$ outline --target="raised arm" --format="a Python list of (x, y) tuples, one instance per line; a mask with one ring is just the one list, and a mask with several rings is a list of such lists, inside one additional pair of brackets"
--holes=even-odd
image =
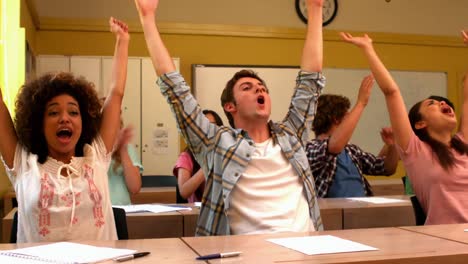
[(1, 88), (0, 89), (0, 154), (3, 158), (4, 161), (9, 168), (13, 168), (14, 157), (17, 141), (17, 137), (13, 122), (11, 118), (10, 114), (3, 99)]
[(158, 6), (159, 0), (135, 0), (136, 6), (139, 13), (140, 21), (142, 25), (146, 42), (155, 71), (158, 76), (162, 75), (169, 72), (175, 71), (175, 66), (169, 53), (162, 40), (158, 29), (155, 23), (155, 16), (156, 10)]
[(112, 74), (109, 94), (107, 96), (103, 106), (102, 121), (100, 131), (101, 136), (108, 152), (111, 152), (120, 126), (120, 121), (121, 105), (124, 93), (127, 74), (128, 54), (128, 49), (130, 37), (128, 32), (128, 28), (126, 24), (118, 20), (111, 17), (109, 21), (110, 27), (110, 31), (114, 33), (116, 37), (115, 49), (112, 64)]
[(177, 172), (178, 174), (178, 181), (179, 191), (181, 196), (186, 199), (190, 197), (200, 186), (202, 183), (203, 185), (205, 181), (205, 177), (202, 169), (200, 169), (192, 176), (191, 174), (192, 172), (184, 168), (179, 168)]
[(323, 49), (322, 26), (322, 12), (323, 0), (307, 0), (307, 6), (308, 20), (307, 33), (305, 42), (302, 54), (301, 63), (301, 69), (305, 71), (312, 72), (322, 72), (323, 56)]
[(371, 92), (372, 87), (374, 83), (374, 79), (372, 75), (367, 75), (362, 81), (359, 91), (358, 97), (355, 105), (351, 111), (346, 115), (341, 122), (332, 133), (329, 139), (328, 146), (328, 152), (337, 154), (341, 152), (349, 141), (355, 129), (364, 109), (368, 103)]
[(413, 132), (408, 117), (406, 108), (398, 86), (378, 56), (374, 49), (371, 38), (367, 34), (362, 37), (354, 37), (348, 33), (340, 33), (342, 39), (359, 47), (363, 52), (370, 66), (371, 71), (374, 77), (385, 97), (392, 127), (394, 132), (396, 143), (406, 151), (410, 137)]
[(141, 188), (142, 182), (139, 167), (134, 165), (129, 153), (128, 149), (128, 145), (130, 141), (133, 136), (133, 127), (128, 126), (120, 130), (118, 139), (116, 145), (115, 151), (119, 151), (118, 152), (121, 158), (121, 164), (123, 169), (124, 177), (128, 191), (132, 194), (135, 194), (139, 192)]
[[(467, 72), (464, 77), (463, 82), (463, 98), (462, 111), (461, 118), (460, 131), (463, 135), (465, 139), (465, 141), (468, 137), (468, 72)], [(462, 33), (462, 37), (464, 42), (468, 47), (468, 32), (463, 30)]]

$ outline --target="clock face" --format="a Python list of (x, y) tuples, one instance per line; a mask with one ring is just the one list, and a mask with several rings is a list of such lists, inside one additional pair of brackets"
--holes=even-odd
[[(323, 4), (322, 19), (323, 23), (322, 21), (323, 26), (325, 26), (332, 22), (336, 15), (337, 14), (338, 6), (337, 0), (324, 0)], [(306, 0), (296, 0), (295, 3), (296, 10), (301, 20), (305, 23), (307, 23), (307, 9)]]

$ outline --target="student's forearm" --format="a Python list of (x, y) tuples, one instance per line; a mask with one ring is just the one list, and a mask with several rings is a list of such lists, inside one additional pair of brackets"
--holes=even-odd
[(386, 96), (394, 93), (399, 92), (398, 86), (387, 69), (378, 56), (373, 46), (366, 46), (363, 51), (367, 59), (372, 73), (381, 90)]
[(179, 184), (179, 191), (181, 196), (186, 199), (192, 195), (200, 186), (202, 183), (203, 185), (205, 181), (205, 177), (203, 172), (200, 168), (196, 173), (187, 180), (181, 184)]
[[(2, 98), (0, 98), (0, 154), (3, 158), (6, 164), (9, 168), (13, 168), (14, 157), (16, 148), (17, 141), (17, 137), (13, 122), (9, 112)], [(2, 93), (0, 91), (0, 97), (2, 97)]]
[(140, 20), (142, 24), (143, 29), (145, 38), (152, 62), (154, 68), (158, 76), (170, 72), (175, 71), (175, 66), (169, 53), (161, 38), (158, 28), (157, 28), (154, 20), (154, 16), (140, 16)]
[(337, 126), (332, 135), (330, 136), (328, 144), (328, 152), (336, 154), (340, 153), (348, 143), (351, 138), (354, 131), (360, 118), (365, 107), (364, 105), (358, 102), (355, 106), (349, 113), (342, 121), (338, 127)]
[(321, 72), (323, 63), (323, 47), (322, 24), (322, 5), (319, 1), (307, 0), (308, 6), (307, 5), (308, 13), (308, 20), (307, 33), (305, 43), (303, 49), (301, 61), (301, 69), (305, 71), (312, 72)]
[(398, 153), (396, 149), (396, 147), (393, 143), (393, 145), (384, 145), (382, 149), (379, 154), (380, 157), (385, 157), (384, 164), (385, 171), (385, 175), (390, 175), (394, 174), (398, 165), (399, 157)]
[(371, 71), (377, 83), (384, 94), (391, 123), (391, 125), (395, 134), (395, 139), (398, 145), (405, 149), (407, 147), (412, 130), (409, 121), (405, 105), (398, 86), (380, 59), (372, 46), (368, 46), (364, 48), (364, 53), (369, 62)]
[(139, 192), (141, 188), (141, 184), (142, 184), (140, 172), (138, 167), (134, 165), (129, 155), (127, 150), (125, 148), (125, 151), (121, 151), (120, 156), (121, 154), (121, 164), (123, 168), (126, 185), (128, 190), (131, 194), (135, 194)]

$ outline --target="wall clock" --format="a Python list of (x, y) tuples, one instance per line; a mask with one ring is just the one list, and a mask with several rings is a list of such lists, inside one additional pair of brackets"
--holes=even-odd
[[(323, 5), (322, 21), (322, 25), (325, 26), (332, 22), (335, 17), (337, 13), (338, 8), (338, 4), (337, 0), (324, 0)], [(307, 9), (306, 0), (295, 0), (295, 8), (298, 15), (301, 20), (305, 23), (307, 23)]]

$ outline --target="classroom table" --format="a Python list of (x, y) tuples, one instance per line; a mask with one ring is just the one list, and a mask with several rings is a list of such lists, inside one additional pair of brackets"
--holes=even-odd
[(131, 197), (132, 204), (137, 204), (160, 203), (176, 203), (176, 187), (143, 187), (138, 194), (132, 194)]
[[(426, 264), (445, 263), (468, 263), (468, 245), (461, 243), (397, 228), (391, 227), (389, 228), (381, 228), (325, 231), (321, 232), (299, 233), (286, 233), (263, 235), (251, 235), (204, 237), (183, 237), (182, 240), (198, 254), (203, 255), (214, 253), (238, 251), (242, 252), (241, 256), (231, 258), (210, 260), (209, 263), (369, 263), (378, 264), (396, 263), (415, 264), (422, 263)], [(315, 255), (307, 255), (275, 244), (265, 240), (271, 238), (306, 236), (315, 236), (317, 235), (331, 235), (377, 248), (377, 251), (369, 251)]]
[(409, 196), (403, 195), (393, 195), (389, 196), (380, 196), (380, 198), (385, 198), (401, 200), (401, 202), (393, 203), (378, 204), (360, 201), (356, 201), (346, 198), (318, 198), (319, 206), (322, 210), (339, 209), (343, 209), (343, 229), (367, 228), (376, 227), (385, 227), (408, 226), (415, 225), (415, 221), (413, 209)]
[(464, 224), (455, 224), (435, 225), (413, 226), (409, 226), (399, 227), (402, 229), (419, 233), (432, 236), (446, 239), (463, 243), (468, 244), (468, 232), (463, 231), (468, 228), (468, 223)]
[[(151, 253), (147, 256), (124, 262), (130, 264), (134, 263), (137, 264), (171, 263), (177, 264), (180, 263), (204, 263), (196, 260), (197, 254), (180, 239), (178, 238), (167, 238), (163, 239), (147, 239), (108, 241), (74, 241), (72, 242), (98, 246), (131, 249), (137, 250), (139, 252), (147, 251)], [(27, 243), (25, 244), (0, 244), (0, 250), (9, 250), (23, 247), (36, 246), (42, 243)], [(99, 263), (118, 263), (111, 260)]]
[(391, 178), (381, 177), (381, 179), (379, 179), (369, 180), (369, 183), (375, 196), (397, 195), (403, 195), (405, 194), (405, 190), (403, 182), (401, 178)]

